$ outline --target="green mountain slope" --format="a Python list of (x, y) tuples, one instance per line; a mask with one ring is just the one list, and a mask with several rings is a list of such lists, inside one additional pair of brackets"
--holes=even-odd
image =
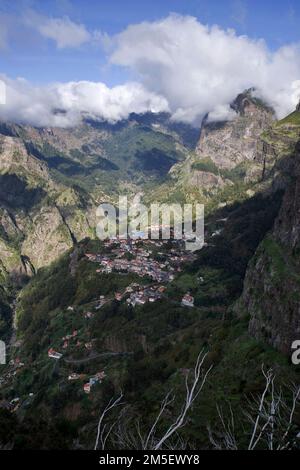
[[(265, 389), (260, 366), (272, 367), (281, 386), (299, 382), (299, 370), (290, 364), (288, 345), (292, 339), (291, 328), (298, 328), (298, 247), (299, 223), (298, 219), (299, 127), (294, 118), (275, 122), (271, 110), (247, 92), (236, 99), (237, 116), (233, 121), (215, 125), (204, 123), (199, 144), (187, 144), (194, 134), (188, 127), (175, 125), (167, 116), (133, 116), (127, 121), (114, 126), (103, 123), (88, 122), (73, 130), (41, 129), (13, 127), (11, 131), (18, 143), (28, 164), (16, 163), (6, 150), (4, 176), (2, 237), (5, 243), (2, 258), (8, 246), (17, 254), (20, 246), (33, 253), (38, 246), (37, 259), (42, 252), (44, 265), (50, 263), (51, 239), (46, 236), (56, 214), (54, 241), (62, 255), (49, 266), (39, 269), (18, 295), (16, 307), (17, 332), (10, 349), (10, 363), (3, 369), (0, 393), (2, 404), (19, 403), (2, 415), (3, 422), (14, 431), (5, 437), (0, 434), (0, 443), (16, 448), (59, 448), (84, 449), (93, 447), (99, 414), (111, 398), (122, 391), (126, 400), (127, 430), (133, 434), (139, 421), (142, 431), (150, 427), (159, 410), (159, 405), (168, 390), (173, 389), (176, 397), (161, 427), (169, 425), (180, 408), (186, 373), (193, 365), (200, 350), (208, 351), (205, 366), (215, 365), (180, 437), (193, 448), (206, 449), (211, 446), (206, 427), (219, 428), (217, 405), (223, 406), (226, 420), (231, 418), (231, 411), (239, 416), (250, 400)], [(131, 194), (141, 189), (146, 203), (155, 200), (181, 202), (196, 200), (206, 204), (205, 247), (193, 257), (182, 251), (176, 242), (157, 243), (139, 242), (135, 248), (124, 248), (84, 237), (87, 232), (82, 222), (87, 207), (108, 197), (113, 201), (121, 188)], [(236, 430), (239, 446), (244, 448), (250, 428), (238, 420)], [(194, 299), (194, 307), (183, 306), (182, 299), (188, 292)], [(25, 214), (34, 223), (21, 231), (19, 220), (25, 220)], [(9, 306), (10, 299), (7, 290), (0, 305)], [(121, 260), (134, 268), (115, 268)], [(150, 277), (154, 271), (162, 277), (156, 282)], [(295, 418), (295, 432), (300, 425), (298, 412)], [(111, 438), (108, 448), (120, 448)], [(17, 192), (10, 194), (11, 177)], [(222, 150), (224, 131), (228, 138), (226, 146)], [(88, 394), (84, 386), (92, 383)], [(39, 429), (38, 433), (29, 433), (29, 429)]]

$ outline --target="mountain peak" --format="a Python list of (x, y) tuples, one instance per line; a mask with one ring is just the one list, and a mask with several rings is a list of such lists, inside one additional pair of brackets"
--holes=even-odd
[(274, 114), (274, 110), (266, 103), (260, 98), (255, 96), (256, 88), (250, 88), (239, 94), (236, 98), (231, 104), (231, 108), (241, 115), (245, 115), (250, 110), (254, 107), (258, 107), (263, 109), (268, 112)]

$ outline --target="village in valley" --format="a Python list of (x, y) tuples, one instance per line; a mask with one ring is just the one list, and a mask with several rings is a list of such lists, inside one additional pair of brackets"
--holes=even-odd
[[(184, 249), (184, 245), (177, 241), (171, 242), (172, 247), (166, 250), (166, 246), (170, 241), (159, 240), (123, 239), (115, 238), (104, 242), (104, 246), (107, 252), (103, 254), (85, 253), (86, 258), (97, 265), (96, 273), (109, 274), (113, 272), (126, 274), (131, 273), (135, 274), (143, 278), (149, 279), (149, 284), (145, 284), (133, 283), (127, 287), (124, 292), (115, 292), (114, 296), (115, 300), (119, 301), (126, 300), (127, 303), (133, 306), (145, 304), (147, 302), (154, 302), (162, 298), (166, 289), (166, 285), (174, 280), (176, 274), (181, 272), (183, 263), (191, 262), (195, 259), (195, 255), (191, 252)], [(182, 298), (182, 306), (194, 307), (194, 298), (188, 293)], [(102, 298), (96, 308), (100, 308), (108, 299)]]
[[(176, 241), (171, 242), (171, 247), (166, 248), (170, 241), (157, 240), (125, 239), (114, 238), (104, 242), (104, 252), (98, 253), (85, 252), (85, 257), (89, 262), (95, 264), (95, 273), (108, 275), (112, 273), (126, 274), (131, 273), (136, 275), (143, 279), (142, 283), (133, 282), (122, 291), (117, 291), (108, 296), (101, 295), (94, 305), (93, 309), (84, 312), (84, 317), (91, 320), (103, 306), (113, 301), (122, 302), (134, 307), (148, 303), (153, 303), (163, 298), (168, 284), (174, 279), (176, 274), (181, 272), (183, 263), (191, 262), (196, 258), (193, 253), (184, 249), (184, 245)], [(83, 388), (84, 392), (88, 394), (96, 383), (101, 383), (106, 374), (102, 371), (89, 378), (88, 382), (84, 383)], [(76, 345), (81, 347), (81, 343), (77, 338), (79, 332), (75, 329), (72, 333), (62, 338), (62, 350), (68, 350), (69, 342), (76, 340)], [(186, 307), (194, 307), (194, 298), (187, 292), (181, 300), (181, 306)], [(48, 357), (57, 360), (61, 359), (65, 354), (50, 348), (48, 352)], [(79, 374), (71, 373), (67, 380), (77, 380), (83, 378)], [(93, 348), (92, 342), (87, 342), (83, 346), (91, 352)], [(73, 313), (75, 308), (69, 305), (68, 310)]]
[[(98, 253), (86, 251), (83, 256), (88, 262), (93, 264), (96, 275), (110, 275), (114, 273), (125, 276), (131, 274), (140, 278), (140, 282), (132, 282), (123, 289), (116, 290), (108, 295), (101, 295), (94, 301), (90, 303), (89, 308), (83, 311), (72, 305), (68, 306), (65, 313), (72, 319), (79, 315), (86, 321), (92, 320), (102, 308), (112, 302), (123, 302), (132, 308), (159, 301), (167, 296), (167, 287), (182, 270), (182, 264), (187, 263), (192, 263), (195, 258), (193, 252), (184, 250), (184, 244), (178, 241), (163, 240), (123, 239), (116, 238), (108, 240), (103, 243), (103, 249)], [(71, 364), (86, 363), (100, 356), (94, 350), (94, 340), (87, 337), (83, 330), (74, 329), (60, 338), (61, 344), (50, 345), (47, 353), (49, 360), (62, 362), (70, 368), (65, 370), (65, 381), (70, 383), (78, 381), (81, 385), (83, 393), (89, 395), (92, 391), (95, 385), (100, 384), (105, 380), (107, 373), (103, 370), (98, 370), (91, 374), (78, 373), (70, 370)], [(21, 370), (25, 365), (18, 356), (17, 358), (11, 360), (6, 374), (1, 379), (3, 385), (10, 382)], [(178, 303), (182, 306), (190, 308), (194, 307), (194, 299), (190, 292), (186, 292)], [(21, 403), (20, 398), (14, 397), (7, 406), (13, 412), (19, 409)], [(80, 359), (72, 359), (76, 350), (79, 355), (81, 350), (83, 355)], [(27, 404), (34, 398), (32, 393), (23, 403)]]

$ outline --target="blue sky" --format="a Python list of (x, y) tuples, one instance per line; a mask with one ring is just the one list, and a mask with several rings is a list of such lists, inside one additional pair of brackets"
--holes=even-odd
[(154, 0), (150, 1), (132, 0), (18, 0), (12, 1), (0, 0), (0, 14), (4, 19), (8, 30), (6, 47), (0, 51), (0, 71), (14, 78), (21, 76), (35, 83), (46, 83), (52, 81), (89, 80), (102, 81), (111, 86), (123, 82), (127, 77), (126, 69), (116, 66), (106, 67), (106, 55), (100, 44), (84, 44), (77, 48), (68, 48), (58, 49), (54, 41), (50, 39), (42, 38), (33, 31), (15, 26), (15, 19), (25, 17), (29, 10), (50, 17), (58, 18), (67, 16), (75, 23), (84, 24), (88, 31), (96, 30), (113, 35), (125, 29), (128, 25), (148, 21), (152, 21), (165, 17), (171, 12), (195, 16), (202, 23), (211, 25), (216, 24), (223, 28), (234, 28), (238, 34), (245, 34), (252, 38), (264, 38), (272, 51), (284, 44), (299, 41), (300, 7), (299, 0), (222, 0)]
[[(6, 91), (5, 106), (0, 107), (0, 118), (39, 125), (63, 127), (78, 124), (84, 114), (114, 122), (127, 117), (132, 112), (169, 111), (173, 119), (198, 125), (207, 112), (213, 120), (233, 119), (230, 104), (237, 94), (253, 86), (257, 94), (274, 108), (279, 118), (294, 110), (300, 98), (300, 0), (148, 0), (0, 0), (0, 77)], [(65, 113), (56, 113), (56, 109), (63, 109)]]

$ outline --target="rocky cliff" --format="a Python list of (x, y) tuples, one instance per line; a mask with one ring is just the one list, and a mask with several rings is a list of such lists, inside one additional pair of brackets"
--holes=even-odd
[(255, 98), (253, 90), (249, 90), (237, 96), (231, 107), (235, 114), (232, 120), (227, 121), (215, 122), (210, 121), (209, 114), (204, 120), (201, 131), (200, 139), (196, 148), (196, 152), (199, 158), (209, 158), (214, 162), (216, 166), (222, 169), (231, 169), (240, 164), (248, 161), (253, 162), (256, 156), (257, 142), (260, 136), (263, 131), (270, 128), (274, 119), (274, 111), (257, 98)]
[(229, 203), (234, 199), (241, 188), (236, 191), (236, 182), (239, 186), (244, 183), (244, 194), (249, 189), (249, 185), (261, 182), (265, 177), (266, 161), (273, 160), (271, 152), (266, 157), (266, 151), (268, 144), (262, 137), (264, 133), (268, 134), (276, 122), (274, 111), (262, 101), (255, 96), (255, 92), (251, 89), (239, 94), (231, 105), (232, 117), (225, 121), (211, 121), (209, 114), (203, 121), (199, 139), (194, 151), (190, 153), (185, 161), (172, 167), (170, 173), (175, 182), (173, 191), (184, 193), (185, 197), (197, 198), (206, 204), (213, 198), (220, 199), (219, 203)]
[(145, 181), (156, 187), (176, 162), (184, 159), (189, 149), (195, 147), (198, 131), (190, 126), (173, 122), (168, 114), (164, 113), (159, 114), (147, 113), (143, 115), (131, 115), (128, 119), (115, 124), (87, 119), (76, 127), (63, 129), (55, 128), (37, 128), (26, 125), (0, 122), (0, 258), (5, 269), (9, 272), (24, 273), (30, 274), (31, 268), (37, 269), (52, 262), (75, 242), (89, 236), (94, 236), (95, 216), (95, 207), (101, 200), (112, 200), (125, 190), (127, 194), (136, 194)]
[(92, 208), (92, 201), (74, 189), (65, 186), (51, 175), (47, 163), (36, 157), (29, 152), (23, 139), (16, 136), (11, 127), (11, 135), (8, 135), (7, 128), (5, 134), (0, 134), (0, 257), (3, 268), (7, 273), (12, 272), (16, 274), (31, 274), (32, 270), (39, 268), (51, 262), (73, 245), (75, 240), (91, 234), (89, 219)]
[[(243, 294), (236, 311), (250, 314), (249, 332), (258, 339), (265, 341), (286, 354), (290, 354), (292, 341), (300, 339), (300, 120), (297, 126), (294, 113), (277, 125), (277, 137), (272, 148), (272, 152), (277, 162), (274, 168), (274, 186), (278, 186), (276, 180), (280, 180), (280, 184), (285, 186), (285, 192), (281, 208), (272, 230), (263, 240), (249, 266), (245, 278)], [(278, 134), (281, 128), (282, 136), (281, 147), (279, 143)], [(294, 139), (294, 148), (291, 152), (291, 143)], [(286, 149), (282, 156), (278, 150)], [(290, 148), (290, 155), (286, 155), (287, 148)], [(268, 136), (271, 145), (272, 134)], [(288, 132), (288, 140), (286, 136)]]

